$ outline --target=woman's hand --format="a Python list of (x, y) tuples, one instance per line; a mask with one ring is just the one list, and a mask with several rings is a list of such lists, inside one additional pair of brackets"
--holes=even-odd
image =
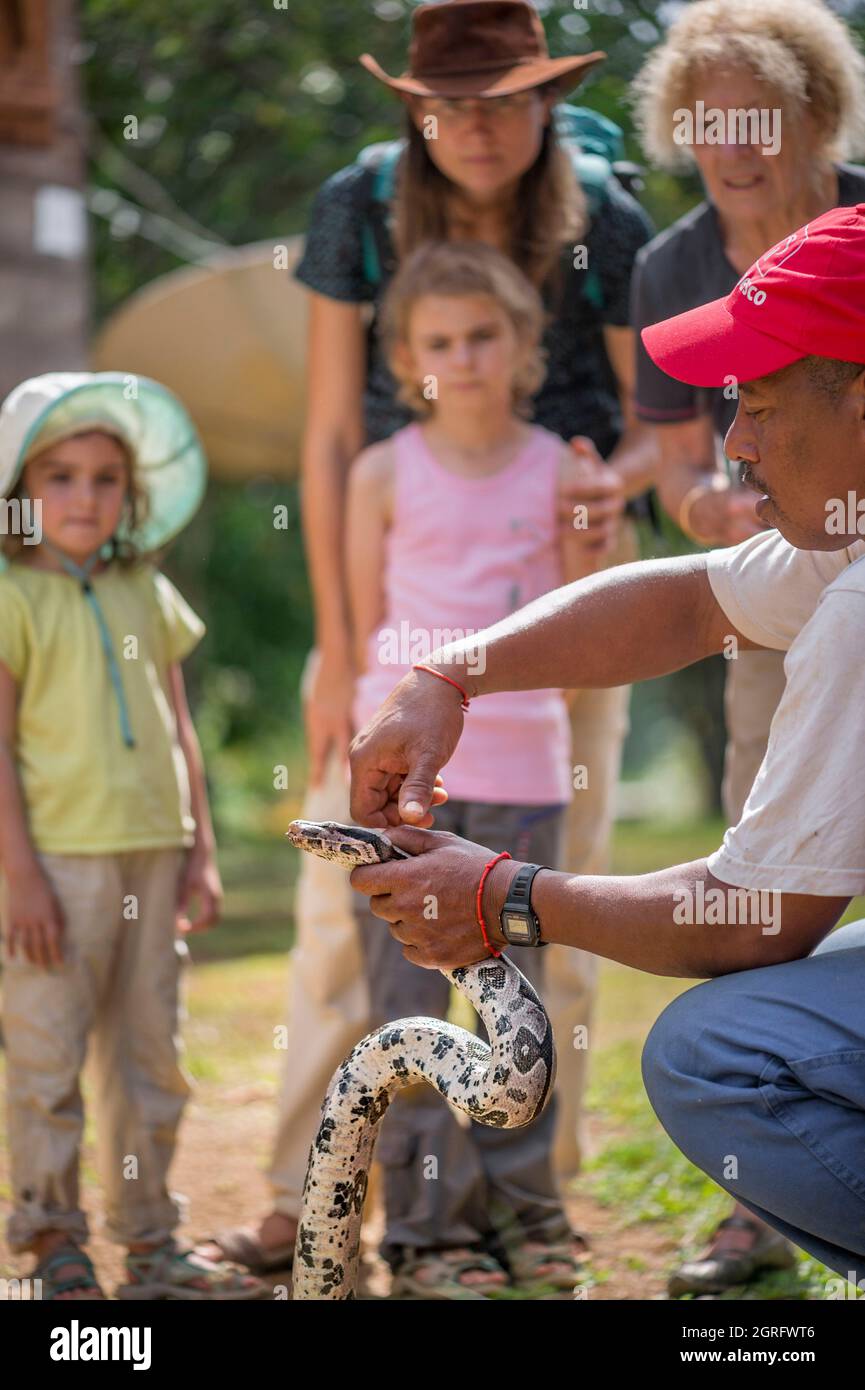
[[(428, 969), (452, 969), (489, 957), (476, 916), (476, 894), (484, 867), (496, 855), (493, 850), (465, 840), (449, 832), (434, 832), (406, 826), (388, 832), (392, 842), (413, 856), (410, 860), (397, 860), (355, 868), (351, 875), (352, 886), (370, 897), (370, 910), (389, 924), (392, 936), (404, 946), (403, 955), (408, 961)], [(487, 878), (483, 904), (484, 919), (492, 942), (501, 944), (499, 916), (509, 882), (519, 865), (506, 859), (495, 866)]]
[[(220, 919), (224, 895), (218, 866), (214, 855), (208, 850), (193, 848), (188, 857), (179, 881), (177, 904), (177, 930), (184, 935), (206, 930), (217, 924)], [(193, 899), (197, 901), (197, 914), (190, 920), (189, 907)]]
[[(559, 516), (562, 524), (569, 528), (589, 557), (594, 558), (598, 563), (615, 548), (625, 505), (624, 483), (614, 468), (605, 463), (591, 439), (584, 436), (576, 436), (570, 440), (570, 447), (581, 466), (579, 476), (561, 487), (559, 494)], [(585, 526), (574, 524), (583, 517), (576, 512), (576, 507), (585, 507)]]
[(425, 828), (433, 824), (430, 808), (448, 799), (438, 770), (451, 758), (461, 734), (464, 720), (459, 693), (447, 683), (427, 673), (411, 671), (397, 685), (367, 725), (357, 734), (350, 747), (351, 781), (351, 814), (359, 824), (373, 827), (398, 826), (403, 820)]
[(309, 762), (309, 781), (312, 786), (320, 786), (329, 754), (332, 750), (341, 763), (346, 761), (352, 733), (351, 716), (355, 679), (351, 663), (347, 653), (344, 657), (334, 653), (313, 652), (302, 693)]
[(7, 868), (8, 925), (7, 944), (10, 957), (14, 957), (18, 947), (30, 963), (44, 969), (63, 965), (62, 939), (64, 926), (64, 918), (62, 908), (48, 879), (38, 861), (17, 869)]
[(688, 533), (702, 545), (727, 546), (738, 544), (768, 529), (759, 519), (755, 509), (758, 498), (754, 492), (742, 486), (734, 484), (727, 488), (715, 490), (709, 487), (691, 504), (688, 520)]

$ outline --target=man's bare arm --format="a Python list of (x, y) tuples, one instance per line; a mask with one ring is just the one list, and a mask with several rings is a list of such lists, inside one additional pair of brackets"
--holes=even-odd
[(647, 561), (616, 567), (547, 594), (479, 635), (441, 648), (429, 662), (464, 685), (470, 696), (520, 689), (612, 687), (664, 675), (721, 651), (727, 638), (735, 634), (739, 648), (750, 649), (757, 645), (735, 631), (709, 586), (705, 556), (683, 556), (667, 560)]
[[(733, 629), (710, 589), (705, 556), (685, 556), (616, 567), (547, 594), (479, 635), (441, 648), (427, 662), (449, 680), (459, 682), (471, 698), (496, 691), (553, 688), (604, 688), (663, 675), (723, 650), (725, 639), (734, 634), (741, 649), (755, 646)], [(428, 824), (435, 778), (457, 748), (464, 720), (458, 692), (444, 681), (419, 670), (405, 676), (351, 745), (351, 814), (364, 825)]]

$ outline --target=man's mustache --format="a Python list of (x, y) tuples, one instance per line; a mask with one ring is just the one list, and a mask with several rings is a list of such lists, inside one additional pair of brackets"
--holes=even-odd
[(762, 495), (770, 496), (769, 489), (765, 483), (754, 471), (752, 466), (747, 462), (741, 462), (739, 465), (739, 478), (740, 484)]

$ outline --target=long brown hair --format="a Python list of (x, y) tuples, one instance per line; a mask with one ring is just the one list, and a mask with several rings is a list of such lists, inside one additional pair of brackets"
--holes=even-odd
[[(563, 247), (579, 243), (588, 226), (587, 203), (567, 152), (560, 146), (551, 121), (544, 129), (541, 147), (535, 162), (521, 177), (516, 200), (516, 213), (508, 253), (538, 290), (552, 280), (552, 272), (558, 267)], [(448, 209), (454, 186), (429, 157), (429, 144), (407, 113), (407, 145), (399, 161), (394, 198), (394, 242), (400, 262), (425, 242), (449, 240)]]

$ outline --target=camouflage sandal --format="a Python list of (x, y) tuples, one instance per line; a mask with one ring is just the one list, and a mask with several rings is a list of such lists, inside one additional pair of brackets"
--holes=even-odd
[[(28, 1278), (41, 1281), (41, 1301), (66, 1301), (105, 1300), (105, 1295), (97, 1280), (91, 1259), (84, 1250), (70, 1243), (57, 1248), (37, 1263)], [(63, 1267), (80, 1267), (81, 1272), (63, 1278), (55, 1277)], [(77, 1295), (75, 1300), (69, 1297), (70, 1293)]]
[[(485, 1301), (507, 1288), (506, 1272), (498, 1261), (488, 1254), (468, 1248), (453, 1249), (432, 1249), (407, 1252), (407, 1257), (395, 1272), (390, 1297), (400, 1299), (462, 1301)], [(461, 1281), (461, 1275), (469, 1271), (480, 1271), (499, 1278), (492, 1278), (468, 1285)], [(418, 1278), (419, 1273), (432, 1271), (432, 1277)]]
[(129, 1282), (116, 1288), (118, 1299), (133, 1300), (242, 1301), (267, 1297), (269, 1290), (258, 1278), (239, 1272), (227, 1264), (210, 1261), (192, 1250), (180, 1250), (173, 1240), (147, 1253), (127, 1254), (126, 1267)]
[(514, 1285), (524, 1292), (572, 1292), (583, 1276), (587, 1243), (581, 1236), (575, 1236), (560, 1241), (550, 1242), (528, 1242), (507, 1251), (507, 1259)]

